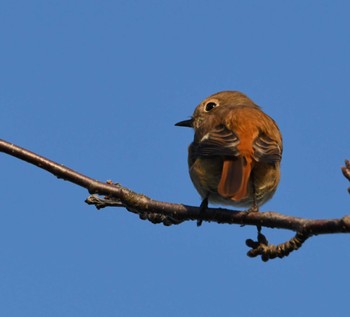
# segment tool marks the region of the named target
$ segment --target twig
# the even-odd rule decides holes
[[[350,181],[350,162],[349,160],[345,160],[345,166],[341,168],[342,171],[344,176]],[[350,194],[350,188],[349,186],[348,191]]]

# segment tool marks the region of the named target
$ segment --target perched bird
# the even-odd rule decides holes
[[[210,96],[198,105],[190,119],[176,123],[176,126],[190,127],[194,128],[194,141],[190,144],[188,152],[188,161],[190,177],[193,183],[203,200],[200,209],[207,208],[208,202],[241,207],[248,207],[250,211],[258,211],[258,207],[271,198],[275,192],[280,179],[280,163],[282,156],[282,137],[278,127],[274,120],[263,112],[254,102],[245,95],[237,91],[222,91]]]

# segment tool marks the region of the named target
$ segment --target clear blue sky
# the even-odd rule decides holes
[[[1,138],[27,148],[102,181],[110,179],[159,200],[198,205],[200,200],[190,181],[187,170],[187,147],[193,136],[192,130],[174,127],[174,123],[187,118],[202,99],[220,90],[240,90],[247,94],[278,122],[284,138],[284,151],[281,183],[275,197],[261,209],[310,218],[337,218],[350,213],[347,183],[339,170],[345,158],[350,158],[349,140],[350,94],[350,4],[346,1],[5,1],[0,3],[0,96]],[[0,289],[0,316],[268,316],[348,316],[350,248],[349,235],[318,236],[307,241],[302,249],[285,259],[266,263],[246,257],[245,239],[255,237],[255,228],[204,223],[199,229],[191,222],[170,228],[145,222],[122,209],[106,209],[100,212],[84,203],[87,191],[16,159],[1,154]],[[279,243],[293,236],[291,232],[264,229],[272,243]]]

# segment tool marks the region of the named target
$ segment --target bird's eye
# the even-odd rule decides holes
[[[205,106],[205,111],[208,112],[215,108],[217,105],[215,102],[208,102]]]

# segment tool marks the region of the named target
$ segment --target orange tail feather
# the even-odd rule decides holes
[[[231,199],[235,201],[239,201],[245,198],[248,194],[248,184],[251,172],[251,162],[242,157],[239,157],[233,160],[224,160],[222,172],[220,181],[218,187],[218,193],[222,196]]]

